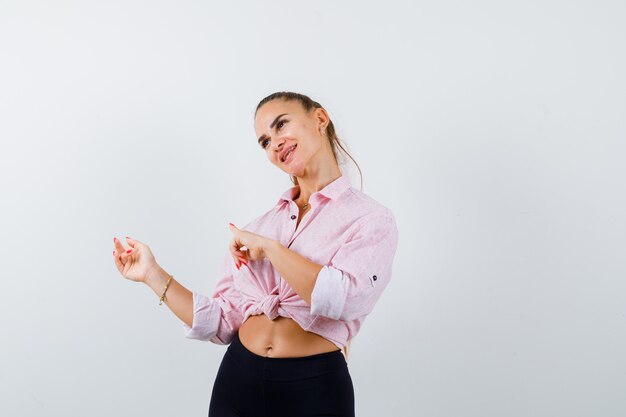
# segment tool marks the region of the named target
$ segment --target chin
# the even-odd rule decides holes
[[[303,171],[300,166],[295,166],[291,167],[291,166],[286,169],[284,167],[280,167],[282,171],[292,176],[296,176],[298,177],[302,176],[303,172]]]
[[[298,177],[302,177],[303,176],[303,172],[300,170],[291,170],[287,172],[290,173],[288,174],[294,176]]]

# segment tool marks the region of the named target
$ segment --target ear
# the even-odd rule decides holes
[[[317,108],[316,107],[314,116],[319,130],[327,131],[326,130],[330,120],[328,114],[324,108]]]

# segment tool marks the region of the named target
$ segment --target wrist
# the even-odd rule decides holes
[[[265,243],[264,246],[263,251],[266,258],[270,259],[271,255],[274,254],[281,245],[279,241],[277,240],[267,238]]]
[[[156,291],[158,289],[162,289],[165,284],[169,278],[169,274],[162,268],[158,264],[154,264],[148,271],[145,278],[144,283]]]

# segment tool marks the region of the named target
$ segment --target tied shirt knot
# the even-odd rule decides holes
[[[263,312],[270,320],[274,320],[278,315],[278,310],[281,300],[278,294],[271,294],[266,296],[260,304],[260,308]]]

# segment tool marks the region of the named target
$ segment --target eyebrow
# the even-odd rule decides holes
[[[277,116],[270,125],[270,129],[274,128],[274,127],[278,121],[281,117],[288,114],[289,113],[284,113]],[[260,145],[262,141],[269,137],[265,134],[262,134],[258,139],[258,144]]]

